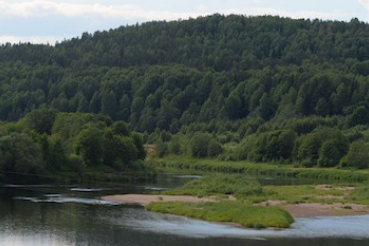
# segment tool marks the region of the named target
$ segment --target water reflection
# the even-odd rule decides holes
[[[144,193],[150,190],[172,188],[183,184],[188,178],[169,176],[160,178],[158,182],[147,184],[116,186],[100,186],[96,185],[55,187],[51,186],[39,186],[35,187],[23,186],[19,187],[11,186],[0,188],[0,246],[47,246],[68,246],[73,245],[104,246],[109,245],[113,246],[124,245],[146,246],[169,245],[183,246],[187,245],[194,246],[206,245],[225,246],[229,245],[236,246],[312,246],[365,246],[369,245],[369,216],[335,217],[307,219],[298,219],[291,230],[272,231],[248,230],[190,219],[178,216],[150,213],[141,208],[133,206],[115,206],[98,202],[101,195],[119,193]]]

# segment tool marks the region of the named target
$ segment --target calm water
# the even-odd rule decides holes
[[[5,186],[0,188],[0,246],[68,246],[72,245],[105,246],[109,245],[116,246],[120,245],[135,246],[147,245],[176,246],[188,245],[193,246],[213,245],[218,246],[237,245],[250,246],[309,246],[313,245],[320,246],[369,246],[369,216],[317,218],[297,220],[292,229],[279,231],[266,231],[246,230],[175,216],[150,213],[139,207],[129,206],[119,206],[98,200],[101,195],[121,193],[141,193],[175,187],[196,176],[168,175],[161,177],[157,184],[143,184],[132,186],[113,186],[102,184],[57,187],[53,186]]]

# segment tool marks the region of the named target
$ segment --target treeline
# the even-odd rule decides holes
[[[108,116],[77,113],[58,113],[53,110],[42,109],[33,111],[16,123],[1,123],[0,128],[0,178],[7,182],[37,182],[43,180],[54,180],[60,183],[60,179],[71,177],[80,180],[89,172],[96,170],[100,171],[99,175],[103,176],[105,172],[129,172],[144,171],[141,162],[146,156],[141,137],[136,133],[130,131],[126,123],[122,121],[113,122]]]
[[[367,162],[360,163],[347,160],[358,156],[355,152],[360,147],[360,153],[366,152],[366,133],[369,120],[369,48],[366,44],[369,38],[369,25],[356,19],[349,22],[310,20],[296,20],[271,16],[255,17],[214,15],[185,21],[151,22],[140,25],[124,26],[114,30],[83,34],[80,38],[64,41],[53,46],[24,44],[0,46],[0,120],[14,121],[39,108],[51,108],[61,112],[70,112],[103,114],[115,121],[125,121],[131,129],[143,133],[145,143],[155,144],[159,157],[169,153],[183,153],[198,157],[218,157],[228,159],[247,159],[255,161],[297,162],[307,166],[354,166],[364,168],[368,166]],[[89,131],[86,135],[100,135]],[[65,146],[70,152],[72,144]]]
[[[146,136],[147,141],[153,141],[156,157],[163,157],[169,154],[195,158],[216,158],[227,161],[237,161],[246,160],[258,163],[263,162],[279,164],[292,164],[304,167],[328,167],[363,169],[369,168],[369,125],[360,125],[349,128],[344,127],[345,118],[325,118],[316,116],[298,119],[293,118],[284,120],[274,119],[267,122],[260,120],[258,124],[253,125],[255,131],[247,132],[238,142],[240,132],[227,131],[226,136],[210,132],[200,127],[199,131],[173,134],[158,131]],[[251,123],[246,121],[243,126]]]

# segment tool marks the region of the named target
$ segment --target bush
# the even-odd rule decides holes
[[[241,174],[214,174],[207,176],[187,182],[183,187],[168,191],[164,192],[165,194],[186,195],[205,196],[217,194],[233,195],[238,196],[259,196],[264,194],[263,190],[259,183],[255,180]]]
[[[178,137],[173,137],[169,143],[168,145],[168,149],[169,153],[179,155],[177,154],[181,154],[181,148],[180,139],[179,141]]]
[[[208,156],[211,157],[216,157],[220,154],[221,154],[223,150],[221,144],[217,141],[213,139],[213,140],[210,141],[208,148]]]
[[[164,141],[158,140],[155,144],[155,149],[154,147],[155,155],[160,158],[161,158],[165,156],[168,152],[168,147],[167,143],[162,142]]]
[[[86,165],[82,157],[74,154],[71,154],[68,159],[69,159],[70,166],[73,171],[79,173],[77,174],[82,174],[86,167]]]
[[[342,167],[348,167],[355,168],[364,169],[369,167],[369,147],[365,142],[361,141],[356,141],[351,144],[350,147],[349,151],[345,157],[341,160],[340,165]]]
[[[203,158],[208,156],[208,147],[211,140],[210,136],[206,134],[198,133],[196,133],[191,139],[190,147],[191,155],[192,157],[199,158]]]

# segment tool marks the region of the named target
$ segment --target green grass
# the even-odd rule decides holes
[[[232,162],[213,159],[196,159],[183,156],[168,156],[163,159],[151,159],[149,162],[159,170],[170,171],[181,171],[197,173],[207,173],[211,172],[226,173],[235,173],[246,174],[254,176],[288,177],[323,180],[338,181],[363,182],[369,180],[369,170],[346,170],[330,168],[302,168],[291,165],[284,165],[261,163],[255,163],[247,161]]]
[[[255,196],[259,196],[264,194],[262,189],[260,185],[256,180],[248,178],[247,176],[239,174],[219,174],[215,173],[198,179],[192,180],[183,185],[183,187],[177,188],[173,190],[164,191],[162,194],[169,195],[188,195],[201,197],[205,196],[218,195],[233,195],[237,197]]]
[[[293,220],[290,214],[282,209],[274,206],[270,206],[270,201],[286,202],[290,204],[305,203],[321,203],[325,204],[342,203],[344,209],[350,209],[350,205],[345,205],[345,203],[365,204],[369,205],[369,183],[360,186],[354,190],[348,189],[348,185],[303,185],[269,186],[261,186],[255,179],[251,179],[245,175],[241,174],[225,174],[213,173],[198,179],[189,181],[181,187],[171,190],[161,192],[160,194],[167,195],[217,196],[219,198],[218,202],[210,203],[160,202],[150,203],[146,208],[150,211],[154,212],[167,213],[186,216],[194,218],[217,222],[230,222],[235,223],[252,228],[262,228],[269,227],[286,228],[290,226]],[[228,195],[232,195],[236,197],[236,201],[228,200]],[[266,206],[256,205],[262,202],[266,203]]]
[[[355,202],[369,205],[369,182],[368,182],[361,186],[357,189],[352,192],[351,191],[350,199]]]
[[[344,199],[340,198],[347,195],[347,191],[342,190],[340,189],[336,189],[337,186],[332,185],[329,190],[318,189],[318,187],[314,185],[293,185],[289,186],[263,186],[265,193],[271,194],[264,199],[272,200],[285,201],[290,204],[303,203],[333,203],[337,202],[339,203],[344,202],[349,198]]]
[[[254,207],[241,202],[230,202],[208,203],[196,203],[174,202],[168,202],[164,203],[160,202],[149,203],[146,209],[153,212],[166,213],[185,216],[198,219],[214,222],[227,222],[236,223],[248,228],[265,228],[269,227],[280,228],[289,228],[294,221],[292,217],[288,212],[276,207]]]
[[[201,197],[212,196],[216,196],[224,200],[228,200],[228,195],[232,195],[238,199],[250,205],[271,200],[280,201],[284,201],[291,204],[302,203],[327,203],[355,201],[360,202],[365,202],[364,197],[356,195],[355,199],[353,198],[351,193],[356,194],[355,191],[347,190],[342,189],[342,185],[330,185],[322,189],[315,185],[306,185],[262,186],[254,179],[250,179],[248,176],[240,174],[221,174],[213,173],[198,179],[189,181],[181,187],[161,192],[160,194],[167,195],[188,195]],[[358,190],[364,189],[363,187]]]

